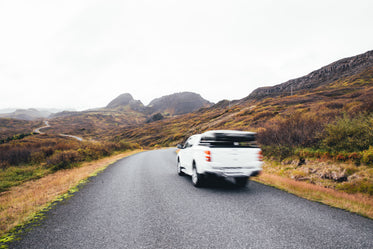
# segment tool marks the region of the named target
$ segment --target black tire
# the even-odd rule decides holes
[[[202,174],[198,174],[197,169],[194,163],[192,173],[192,182],[195,187],[202,187],[204,182],[204,176]]]
[[[180,160],[178,160],[177,163],[177,172],[179,176],[184,176],[185,174],[182,170],[180,163]]]
[[[248,177],[236,177],[234,178],[235,182],[235,185],[241,188],[246,187],[247,183],[248,183],[249,179]]]

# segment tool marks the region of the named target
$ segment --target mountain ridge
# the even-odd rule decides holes
[[[298,91],[314,89],[321,86],[329,84],[343,78],[348,77],[363,71],[364,70],[369,67],[373,67],[373,49],[362,54],[349,57],[338,60],[327,65],[304,76],[289,80],[285,82],[273,86],[257,88],[243,100],[260,99],[266,97],[275,97],[281,95],[290,95]]]

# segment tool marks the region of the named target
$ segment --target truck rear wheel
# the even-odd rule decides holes
[[[192,171],[192,182],[195,187],[201,187],[203,184],[203,175],[198,173],[196,168],[194,164]]]
[[[244,188],[242,187],[245,187],[247,184],[249,179],[247,178],[249,177],[236,177],[234,178],[236,186]]]

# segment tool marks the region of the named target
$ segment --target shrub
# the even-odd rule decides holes
[[[349,156],[348,156],[351,161],[355,163],[356,166],[357,164],[357,166],[361,164],[362,154],[363,153],[356,152],[352,152],[354,153],[350,153]]]
[[[293,155],[294,151],[292,147],[282,146],[262,146],[263,155],[267,157],[268,158],[273,158],[281,161],[290,156]]]
[[[42,151],[34,151],[36,152],[32,152],[30,156],[30,162],[33,164],[39,164],[45,160],[46,158],[46,156],[44,152]]]
[[[24,146],[17,146],[15,147],[10,147],[4,150],[0,151],[0,161],[6,162],[10,164],[11,165],[20,165],[20,164],[29,162],[30,154],[31,153],[29,149]]]
[[[370,146],[369,149],[362,152],[362,162],[365,164],[369,165],[373,165],[373,146]]]
[[[73,150],[67,150],[65,151],[55,151],[55,153],[51,156],[47,158],[47,164],[53,168],[55,170],[65,169],[68,168],[72,167],[73,164],[78,162],[82,159],[80,154],[77,151]]]
[[[294,169],[291,173],[291,178],[295,179],[296,180],[303,180],[309,176],[309,174],[303,170],[297,169],[295,171]]]
[[[324,160],[332,158],[332,156],[329,152],[318,149],[306,148],[300,148],[296,150],[295,151],[295,155],[296,155],[301,158],[313,158],[324,159]]]
[[[0,168],[1,170],[5,170],[6,169],[10,166],[8,162],[6,162],[0,161]]]
[[[264,125],[264,129],[258,130],[258,140],[260,144],[265,145],[277,146],[300,147],[311,147],[316,145],[319,141],[318,134],[322,131],[324,126],[324,122],[317,117],[311,116],[298,112],[289,116],[283,117],[277,117],[269,121]]]
[[[140,147],[141,146],[137,143],[132,143],[121,140],[118,144],[118,150],[126,150],[139,149]]]
[[[321,147],[326,150],[329,151],[339,152],[343,151],[348,152],[357,152],[361,151],[366,150],[373,144],[373,115],[368,115],[364,113],[360,113],[355,117],[350,117],[346,115],[338,119],[333,123],[326,126],[324,131],[322,135]]]
[[[373,187],[372,183],[365,179],[360,179],[360,180],[353,182],[345,182],[340,185],[337,185],[336,188],[340,190],[342,190],[348,193],[363,193],[371,195],[373,195]]]

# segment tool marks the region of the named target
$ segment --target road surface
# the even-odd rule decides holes
[[[10,244],[10,248],[158,248],[369,248],[373,248],[373,221],[369,219],[341,210],[302,199],[282,191],[251,181],[246,189],[238,189],[228,182],[212,182],[210,186],[199,189],[192,186],[190,177],[176,175],[175,149],[155,151],[143,152],[121,160],[110,166],[102,173],[94,178],[72,197],[64,201],[48,212],[45,219],[38,225],[22,235],[20,240]]]

